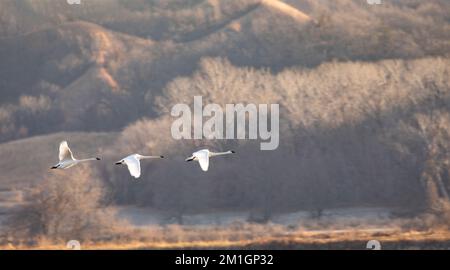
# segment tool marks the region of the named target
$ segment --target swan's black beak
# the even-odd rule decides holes
[[[96,160],[101,160],[101,158],[97,157],[96,156]]]
[[[114,164],[119,165],[123,164],[121,163],[123,162],[117,162]]]
[[[232,154],[237,153],[233,150],[231,150],[231,153],[234,153]]]
[[[194,157],[189,157],[191,158],[188,158],[184,161],[189,162],[194,160]]]
[[[57,169],[58,167],[57,166],[53,166],[49,169]]]
[[[164,156],[160,156],[160,158],[164,158]]]

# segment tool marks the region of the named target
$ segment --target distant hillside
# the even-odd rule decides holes
[[[170,81],[177,77],[190,75],[203,57],[225,57],[235,65],[269,69],[275,72],[294,66],[313,67],[330,60],[345,61],[355,60],[374,61],[389,58],[412,59],[427,56],[446,56],[450,51],[450,26],[448,14],[442,11],[450,9],[450,3],[438,0],[411,6],[408,1],[400,1],[375,8],[350,0],[328,2],[307,0],[301,1],[254,0],[238,1],[193,0],[189,1],[86,1],[81,5],[70,6],[63,2],[52,0],[5,0],[0,3],[0,65],[0,142],[63,130],[82,131],[117,131],[141,117],[155,117],[154,101]]]
[[[306,14],[300,10],[297,9],[281,1],[277,0],[262,0],[261,3],[262,5],[275,9],[279,11],[283,14],[291,17],[300,22],[306,22],[311,20],[311,17]]]

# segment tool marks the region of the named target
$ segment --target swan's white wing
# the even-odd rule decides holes
[[[209,165],[209,157],[207,152],[201,152],[197,154],[198,161],[202,170],[204,171],[208,171]]]
[[[124,159],[125,164],[126,164],[131,175],[135,177],[135,178],[139,178],[141,174],[140,162],[137,158],[133,157],[128,157]]]
[[[73,155],[68,145],[67,141],[63,141],[60,143],[59,150],[59,160],[61,161],[69,159],[74,159]]]

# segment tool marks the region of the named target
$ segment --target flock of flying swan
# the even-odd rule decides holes
[[[102,160],[97,157],[93,158],[79,159],[74,158],[73,154],[71,150],[68,145],[67,141],[61,141],[59,148],[59,162],[55,165],[50,168],[53,169],[67,169],[76,165],[80,163],[91,161]],[[144,159],[161,159],[165,156],[146,156],[134,153],[128,156],[115,163],[115,164],[120,165],[126,165],[131,175],[136,178],[140,178],[141,172],[140,161]],[[192,156],[188,157],[185,161],[187,162],[194,161],[198,161],[202,170],[204,171],[208,171],[209,165],[209,159],[212,157],[231,154],[235,153],[234,151],[218,152],[212,152],[207,149],[203,149],[193,153]]]

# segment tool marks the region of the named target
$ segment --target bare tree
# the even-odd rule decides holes
[[[93,174],[89,167],[84,165],[69,171],[59,171],[46,179],[38,186],[29,191],[27,200],[27,204],[18,211],[13,214],[7,222],[9,233],[17,239],[24,239],[35,240],[41,238],[53,241],[76,239],[80,241],[85,239],[94,240],[100,237],[107,237],[109,231],[113,230],[113,213],[106,210],[102,205],[102,197],[104,192],[102,184]]]

